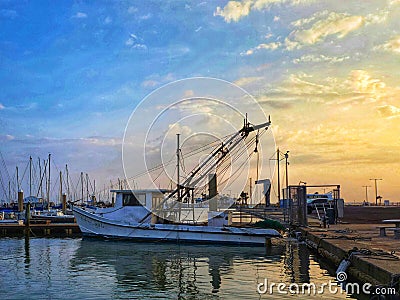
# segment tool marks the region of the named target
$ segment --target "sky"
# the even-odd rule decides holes
[[[100,182],[124,176],[121,155],[124,132],[131,114],[146,96],[167,84],[191,77],[210,77],[233,83],[252,94],[266,115],[271,115],[273,134],[277,145],[283,152],[290,151],[289,184],[340,184],[346,202],[365,200],[365,186],[374,185],[370,178],[379,178],[379,194],[384,198],[399,203],[400,147],[400,82],[400,0],[378,1],[259,0],[227,1],[0,1],[0,148],[11,179],[16,165],[24,169],[30,155],[44,159],[50,152],[60,170],[67,163],[73,173],[88,172]],[[375,196],[372,186],[368,189],[370,202]],[[3,178],[6,172],[2,165]]]

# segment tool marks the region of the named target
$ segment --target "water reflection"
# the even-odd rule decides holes
[[[285,272],[290,279],[290,283],[310,283],[310,252],[306,245],[301,243],[293,242],[289,241],[286,245],[284,262]]]
[[[30,265],[30,240],[29,233],[25,235],[24,244],[24,263],[25,269],[28,273]]]
[[[197,245],[185,245],[93,240],[69,239],[47,239],[30,237],[30,239],[0,239],[0,282],[0,291],[1,299],[22,299],[151,299],[159,298],[166,299],[213,299],[217,298],[238,299],[278,299],[290,297],[278,293],[259,295],[256,286],[266,278],[271,283],[312,282],[318,285],[334,279],[315,259],[304,245],[282,241],[281,245],[267,248],[253,247],[236,247]],[[345,299],[346,295],[327,295],[329,299]],[[13,282],[13,289],[6,288],[7,282]],[[310,298],[321,298],[317,295]]]
[[[218,293],[223,285],[229,280],[236,277],[235,271],[243,262],[256,261],[262,262],[266,260],[270,263],[279,263],[282,259],[283,246],[274,246],[267,249],[260,247],[236,247],[201,245],[186,245],[147,243],[138,243],[90,240],[83,240],[71,261],[71,269],[87,269],[88,272],[101,272],[98,267],[107,265],[113,268],[115,274],[109,274],[115,278],[119,291],[134,293],[138,295],[151,291],[158,290],[162,295],[166,292],[175,294],[179,298],[189,295],[209,295]],[[252,273],[251,277],[256,278]]]

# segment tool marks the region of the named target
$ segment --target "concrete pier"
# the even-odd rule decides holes
[[[383,225],[380,223],[375,224],[339,224],[331,225],[330,228],[321,228],[317,225],[297,229],[301,234],[307,245],[320,255],[327,259],[337,268],[342,260],[348,257],[350,253],[354,253],[349,257],[350,266],[346,271],[349,277],[363,283],[367,282],[375,286],[394,287],[398,294],[400,289],[400,240],[395,239],[393,232],[384,237],[380,236],[378,226]]]

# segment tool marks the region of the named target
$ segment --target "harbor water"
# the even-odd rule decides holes
[[[121,241],[108,241],[77,238],[73,239],[39,238],[22,239],[2,238],[0,242],[0,291],[1,299],[261,299],[291,299],[294,295],[280,293],[275,289],[273,293],[259,294],[256,287],[261,283],[284,283],[288,285],[292,283],[313,283],[317,286],[330,281],[336,282],[334,274],[328,271],[318,258],[311,254],[305,245],[287,241],[268,247],[248,247],[197,245],[185,245],[157,243],[137,243]],[[326,290],[323,295],[319,294],[306,297],[316,298],[343,299],[349,296],[344,293],[329,294]]]

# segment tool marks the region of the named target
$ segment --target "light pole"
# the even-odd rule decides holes
[[[365,202],[368,203],[368,187],[372,187],[370,186],[366,186],[368,185],[364,186],[361,186],[365,188]]]
[[[370,180],[374,180],[375,184],[375,191],[376,205],[378,205],[378,197],[377,182],[379,180],[384,180],[382,179],[374,178],[372,179],[368,179]]]
[[[284,159],[285,158],[281,158],[282,152],[281,152],[278,147],[276,153],[276,158],[270,158],[270,160],[276,160],[277,162],[277,180],[278,192],[277,190],[278,196],[277,194],[279,203],[281,196],[281,192],[280,175],[280,161]]]

